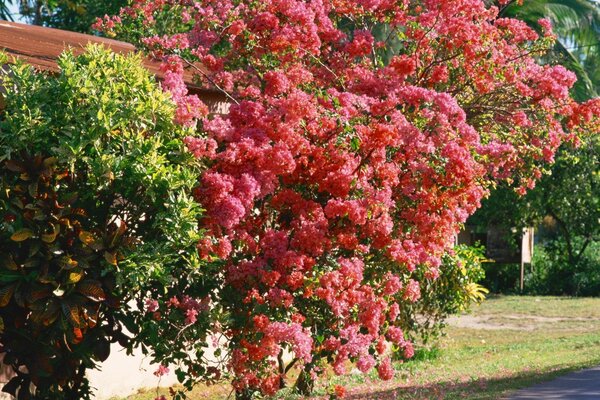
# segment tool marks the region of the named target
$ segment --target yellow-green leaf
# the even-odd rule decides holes
[[[68,274],[68,282],[71,283],[76,283],[80,281],[83,277],[84,275],[83,271],[79,270],[80,271],[73,271]]]
[[[11,236],[11,240],[17,242],[21,242],[26,240],[33,236],[33,231],[29,229],[25,228],[16,232]]]
[[[57,162],[57,158],[55,157],[48,157],[50,158],[46,158],[43,162],[43,164],[45,167],[49,167],[55,165]]]
[[[54,229],[52,233],[42,234],[41,237],[42,241],[46,243],[51,243],[55,241],[57,237],[60,232],[60,225],[54,225],[53,227]]]
[[[94,243],[95,239],[91,233],[86,231],[81,231],[79,235],[79,239],[85,244],[89,246],[90,245],[93,243]]]
[[[115,254],[110,252],[105,252],[104,255],[105,258],[108,263],[115,266],[117,265],[117,259]]]

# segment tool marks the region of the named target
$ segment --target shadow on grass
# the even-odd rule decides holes
[[[456,399],[482,400],[505,399],[514,391],[534,385],[538,383],[550,381],[563,375],[600,364],[600,359],[595,363],[587,363],[561,368],[557,368],[538,371],[521,372],[497,378],[482,378],[461,382],[442,382],[419,386],[396,386],[391,388],[358,393],[348,394],[347,399],[356,400],[369,400],[376,399],[380,400],[437,399],[451,400]],[[569,393],[565,393],[565,398],[571,398],[575,395],[581,396],[586,389],[581,380],[572,380],[573,388]],[[600,370],[596,370],[594,377],[588,377],[600,387]],[[532,399],[537,397],[518,397]]]

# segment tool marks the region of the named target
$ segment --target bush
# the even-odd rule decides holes
[[[493,262],[484,264],[485,276],[481,282],[481,284],[490,289],[491,292],[496,293],[515,293],[519,291],[520,269],[520,265],[515,263],[499,263]]]
[[[473,246],[459,245],[443,257],[443,265],[440,271],[440,276],[434,280],[423,277],[426,283],[422,292],[422,296],[416,303],[405,306],[402,311],[405,332],[413,339],[420,338],[423,343],[427,343],[430,339],[438,337],[441,333],[444,326],[445,319],[449,316],[468,309],[474,303],[478,303],[483,300],[488,292],[484,287],[477,284],[484,278],[485,274],[482,264],[485,259],[483,246]]]
[[[17,64],[4,77],[6,107],[0,117],[0,318],[3,328],[0,334],[4,363],[11,366],[17,375],[2,389],[22,399],[76,399],[91,398],[84,371],[109,357],[110,343],[117,342],[130,347],[141,341],[153,349],[158,341],[153,323],[158,317],[148,312],[143,302],[152,292],[171,297],[192,284],[198,294],[205,297],[211,290],[204,278],[195,248],[200,236],[197,224],[201,208],[190,198],[199,172],[197,161],[185,150],[184,139],[189,131],[173,124],[175,106],[141,64],[139,57],[117,55],[98,47],[90,47],[78,58],[67,52],[57,61],[61,72],[53,77],[35,73],[31,67]],[[134,341],[124,334],[124,325],[137,336]],[[32,394],[29,389],[31,382],[36,387]]]
[[[565,243],[557,240],[549,243],[544,246],[536,246],[532,266],[525,278],[525,291],[532,294],[549,295],[596,296],[600,295],[600,243],[592,242],[581,256],[578,263],[574,265],[569,264]],[[577,239],[573,241],[577,246],[582,239]]]

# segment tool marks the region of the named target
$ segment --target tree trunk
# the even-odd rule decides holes
[[[310,365],[304,368],[306,369],[302,369],[299,375],[295,384],[295,387],[299,394],[307,397],[311,395],[314,389],[315,382],[312,378],[310,374]]]

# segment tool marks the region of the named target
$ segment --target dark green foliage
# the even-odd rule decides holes
[[[484,265],[485,277],[480,283],[490,290],[493,293],[502,293],[506,294],[513,293],[519,293],[520,265],[513,263],[487,263]]]
[[[525,280],[525,286],[526,292],[531,294],[548,295],[595,296],[600,296],[600,246],[597,242],[587,247],[576,265],[571,265],[566,256],[565,242],[553,242],[545,247],[538,247],[534,256],[533,265]],[[579,245],[582,239],[576,239]]]
[[[484,202],[482,208],[470,219],[469,223],[484,228],[490,225],[499,225],[509,229],[515,228],[518,232],[524,226],[538,226],[537,235],[543,239],[541,245],[537,246],[535,251],[543,253],[547,250],[550,258],[557,261],[539,261],[543,263],[550,263],[549,270],[561,272],[554,283],[549,272],[548,278],[549,292],[576,294],[582,291],[572,284],[578,271],[588,271],[591,267],[590,260],[586,258],[592,248],[598,248],[600,241],[600,146],[600,135],[589,132],[577,148],[566,144],[558,151],[556,163],[552,166],[551,174],[543,177],[536,187],[523,197],[518,196],[510,187],[499,188]],[[490,265],[487,283],[493,291],[509,292],[514,290],[514,279],[518,280],[519,266],[498,266]],[[546,275],[540,275],[535,278],[536,293],[543,291],[541,287]],[[555,283],[563,284],[563,289],[556,288]]]

